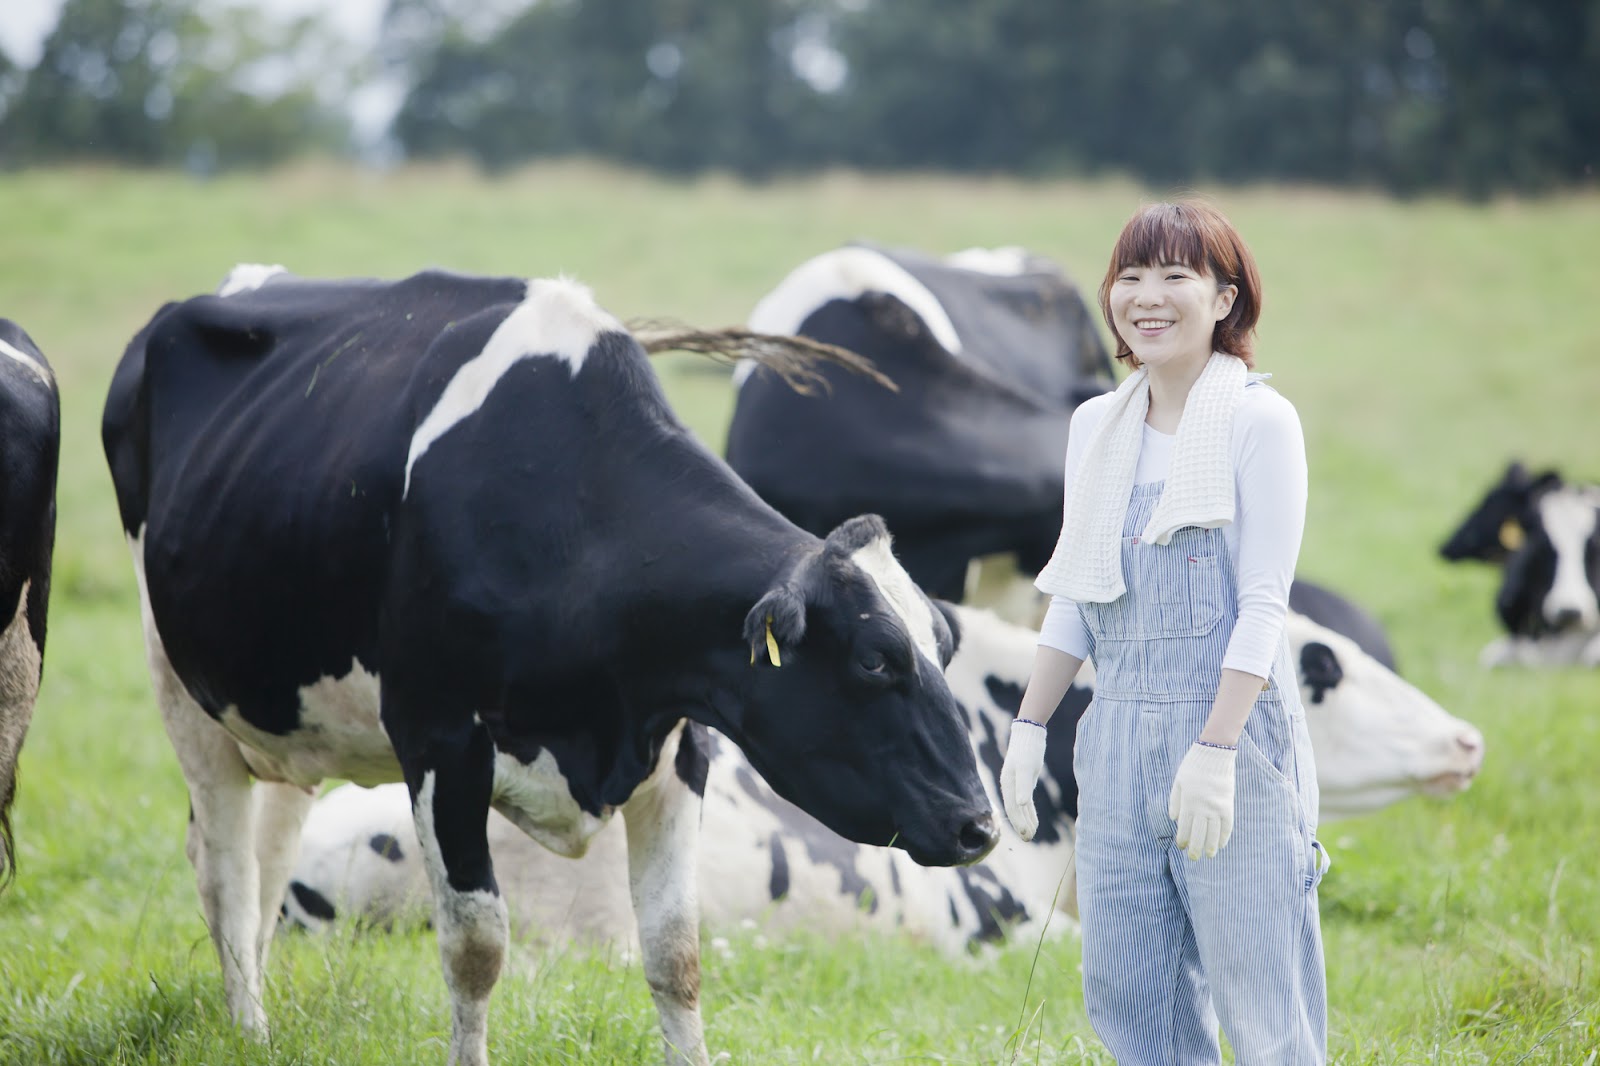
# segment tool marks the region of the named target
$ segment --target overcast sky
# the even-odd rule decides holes
[[[365,41],[374,38],[387,0],[343,0],[331,4],[323,0],[202,0],[206,6],[255,7],[287,16],[324,12],[330,23],[354,40]],[[44,40],[56,22],[63,0],[0,0],[0,46],[20,67],[30,67],[37,61]]]

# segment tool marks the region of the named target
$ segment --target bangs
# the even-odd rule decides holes
[[[1178,204],[1160,204],[1145,210],[1128,223],[1113,250],[1112,258],[1116,271],[1131,266],[1157,266],[1174,264],[1200,270],[1209,270],[1216,257],[1205,236],[1196,224],[1196,220]]]

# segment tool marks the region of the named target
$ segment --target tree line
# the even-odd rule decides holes
[[[1174,0],[622,0],[389,0],[377,46],[351,58],[315,19],[286,24],[193,0],[68,0],[38,63],[24,72],[0,56],[0,159],[11,165],[84,157],[195,167],[261,166],[303,153],[353,150],[345,99],[363,80],[383,76],[404,88],[388,139],[403,158],[468,157],[493,170],[541,158],[583,155],[680,174],[718,168],[754,178],[834,166],[1076,176],[1119,172],[1158,182],[1301,181],[1484,196],[1502,190],[1533,192],[1593,182],[1600,148],[1600,0],[1233,0],[1205,5]]]

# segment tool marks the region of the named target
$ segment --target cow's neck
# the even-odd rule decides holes
[[[629,627],[624,647],[634,699],[674,717],[687,717],[736,736],[752,656],[744,637],[744,619],[762,597],[790,577],[799,561],[820,548],[819,541],[768,510],[771,517],[742,515],[709,525],[694,537],[675,542],[632,612],[637,622]]]

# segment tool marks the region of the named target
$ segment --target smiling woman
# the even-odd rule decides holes
[[[1086,659],[1094,659],[1097,695],[1077,724],[1073,757],[1080,793],[1077,858],[1085,1002],[1093,1027],[1119,1062],[1219,1061],[1218,1018],[1241,1063],[1325,1061],[1327,1004],[1316,887],[1327,864],[1316,836],[1318,792],[1307,727],[1285,633],[1288,595],[1304,527],[1307,474],[1303,437],[1294,407],[1248,374],[1261,291],[1252,256],[1230,223],[1208,205],[1192,201],[1148,206],[1128,221],[1115,245],[1099,298],[1120,358],[1138,368],[1115,393],[1087,400],[1072,417],[1066,464],[1066,508],[1060,543],[1036,584],[1052,596],[1031,679],[1010,736],[1001,782],[1007,814],[1025,840],[1038,825],[1032,797],[1042,769],[1048,721]],[[1151,988],[1169,989],[1169,1000],[1152,1002]]]

